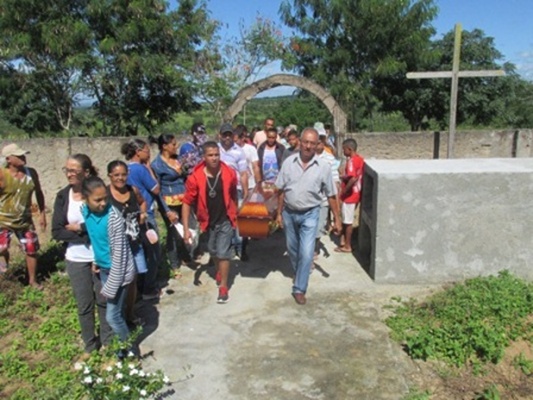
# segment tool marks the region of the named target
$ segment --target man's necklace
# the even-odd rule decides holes
[[[215,189],[218,182],[219,176],[220,178],[221,171],[219,170],[215,178],[214,184],[212,186],[209,179],[209,177],[206,172],[206,174],[208,187],[209,189],[208,194],[210,198],[215,198],[216,196],[216,191]]]

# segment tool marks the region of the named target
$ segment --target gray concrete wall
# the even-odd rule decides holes
[[[434,132],[404,132],[400,133],[352,133],[339,137],[340,141],[347,137],[354,137],[358,143],[358,152],[367,159],[434,159],[435,142],[438,140],[438,158],[446,158],[448,136],[446,132],[441,132],[439,141]],[[532,157],[533,130],[504,130],[502,131],[458,131],[455,136],[454,147],[455,158],[467,158],[528,157]]]
[[[27,157],[29,165],[35,167],[40,175],[48,205],[50,209],[58,190],[66,184],[66,180],[60,171],[68,155],[80,152],[89,155],[104,177],[107,164],[114,159],[124,159],[120,153],[120,146],[129,138],[51,138],[15,141],[22,147],[28,149],[32,152]],[[455,152],[457,158],[514,157],[532,157],[533,130],[508,131],[473,131],[456,133]],[[347,135],[354,137],[358,141],[360,153],[367,159],[433,159],[434,132],[406,132],[404,133],[355,133]],[[446,157],[447,135],[443,132],[440,139],[440,150],[441,158]],[[0,140],[0,148],[13,141]],[[152,149],[152,156],[156,155],[157,151],[155,145]]]
[[[109,162],[116,159],[125,160],[120,151],[121,145],[129,139],[127,138],[57,138],[53,139],[37,139],[14,141],[21,147],[32,152],[27,157],[28,165],[36,169],[40,177],[45,197],[48,211],[52,209],[56,193],[67,184],[66,178],[61,171],[69,155],[79,153],[85,153],[90,157],[97,168],[101,177],[105,180],[107,176],[106,167]],[[0,143],[0,147],[13,142],[2,140]],[[153,156],[157,151],[156,147],[153,147]]]
[[[530,222],[533,203],[533,158],[496,159],[415,160],[368,160],[365,169],[360,225],[358,235],[358,257],[369,274],[377,283],[437,283],[493,274],[503,269],[508,269],[518,276],[533,280],[533,248],[530,241],[533,236],[533,226]]]

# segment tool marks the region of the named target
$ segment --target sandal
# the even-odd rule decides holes
[[[352,253],[352,249],[347,249],[343,247],[338,247],[334,249],[335,252],[342,253]]]
[[[178,280],[182,278],[183,276],[181,270],[181,268],[173,268],[175,269],[171,269],[171,273],[173,278]]]

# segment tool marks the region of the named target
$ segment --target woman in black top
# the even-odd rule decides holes
[[[134,258],[137,274],[144,274],[147,270],[146,260],[142,245],[142,239],[145,233],[146,209],[146,204],[138,189],[127,184],[128,170],[127,164],[120,160],[116,160],[109,163],[107,167],[108,174],[110,181],[108,188],[109,197],[111,204],[121,211],[126,223],[126,234],[128,238]],[[137,295],[137,286],[135,282],[129,286],[128,295],[126,301],[126,320],[130,323],[138,325],[141,321],[134,314],[133,310]]]

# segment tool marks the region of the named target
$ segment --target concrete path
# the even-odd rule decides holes
[[[221,305],[216,303],[217,292],[212,269],[194,271],[185,269],[183,279],[171,281],[159,304],[142,302],[140,312],[149,322],[145,327],[147,337],[141,342],[141,351],[146,357],[145,365],[150,369],[162,369],[172,381],[172,392],[164,398],[191,400],[214,399],[358,399],[400,399],[409,391],[410,377],[417,369],[397,344],[388,338],[388,329],[383,321],[387,314],[383,307],[394,296],[411,297],[424,296],[437,286],[375,285],[351,254],[333,253],[334,243],[324,237],[326,254],[321,255],[311,276],[306,306],[298,306],[292,298],[289,259],[283,255],[285,249],[283,233],[279,232],[269,238],[250,242],[250,262],[232,261],[233,284],[229,303]]]

